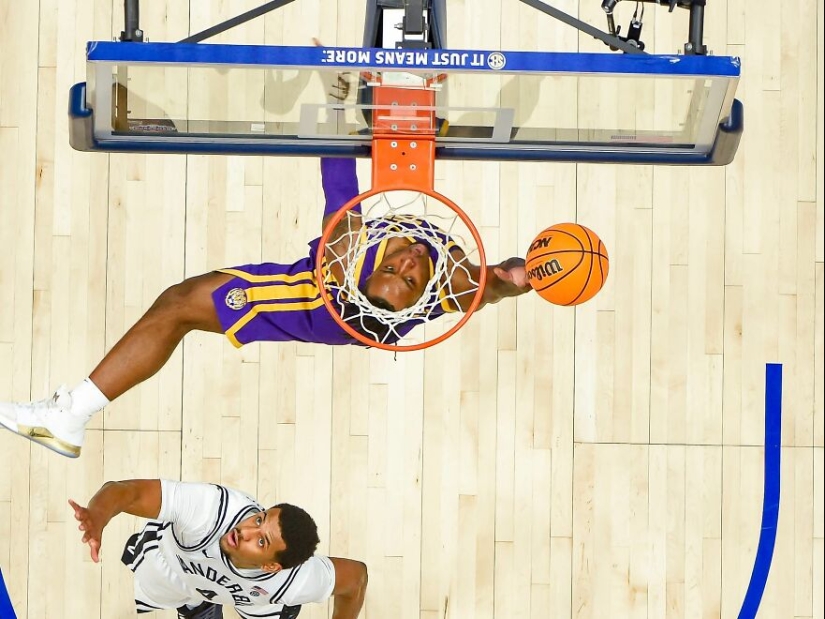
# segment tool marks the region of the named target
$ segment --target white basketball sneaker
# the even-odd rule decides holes
[[[0,424],[11,431],[27,438],[67,457],[76,458],[80,455],[85,433],[86,419],[71,413],[72,397],[65,386],[60,386],[51,398],[31,403],[0,403]]]

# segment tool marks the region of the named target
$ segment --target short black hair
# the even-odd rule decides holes
[[[320,540],[318,536],[316,523],[308,513],[299,507],[284,502],[273,507],[280,509],[279,520],[282,538],[286,544],[286,548],[278,554],[276,560],[284,569],[296,567],[309,559],[314,553]]]

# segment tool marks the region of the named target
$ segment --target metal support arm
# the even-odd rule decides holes
[[[294,0],[272,0],[272,1],[235,17],[220,23],[203,31],[190,36],[180,41],[182,43],[197,43],[221,33],[234,27],[291,3]]]
[[[707,48],[703,42],[703,32],[704,8],[707,0],[693,0],[690,5],[689,38],[684,47],[685,54],[707,55]]]
[[[519,0],[522,2],[605,43],[613,50],[619,50],[629,53],[644,53],[638,39],[641,28],[641,19],[636,20],[635,15],[628,32],[628,37],[620,37],[613,21],[613,10],[620,0],[602,0],[602,8],[607,15],[608,24],[611,32],[606,33],[539,0]],[[675,8],[682,8],[690,10],[690,16],[688,40],[684,46],[684,54],[689,55],[707,55],[707,48],[703,42],[703,33],[704,11],[706,0],[636,0],[640,2],[668,6],[670,13]]]
[[[707,55],[707,48],[703,42],[703,33],[704,11],[706,0],[634,0],[639,4],[656,4],[667,7],[670,13],[676,8],[686,9],[690,11],[688,41],[684,45],[683,51],[687,55]],[[609,25],[613,23],[613,11],[620,0],[602,0],[602,7],[607,15]]]
[[[121,32],[120,39],[121,42],[143,42],[144,38],[144,34],[139,25],[139,0],[124,0],[124,31]]]
[[[566,13],[539,0],[519,0],[522,2],[563,22],[575,28],[600,40],[611,47],[628,53],[639,54],[645,53],[641,49],[614,36],[612,36]]]

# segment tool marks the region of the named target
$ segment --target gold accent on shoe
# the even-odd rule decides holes
[[[81,447],[71,444],[56,437],[47,429],[43,427],[33,427],[18,425],[17,433],[57,453],[70,458],[76,458],[80,455]]]

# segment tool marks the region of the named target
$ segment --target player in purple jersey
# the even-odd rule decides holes
[[[333,345],[358,344],[336,324],[322,302],[315,276],[314,266],[319,240],[311,241],[309,255],[293,264],[262,264],[223,269],[188,279],[165,290],[149,309],[115,345],[86,379],[70,390],[60,386],[51,398],[31,403],[0,403],[0,425],[68,457],[78,457],[81,451],[86,425],[92,415],[128,390],[155,374],[167,361],[186,333],[196,330],[225,334],[236,347],[254,341],[302,341]],[[368,255],[359,279],[359,287],[373,305],[393,311],[411,307],[422,296],[430,276],[433,249],[408,237],[396,237],[385,240],[379,252]],[[354,159],[321,159],[321,173],[326,202],[321,229],[340,207],[359,194]],[[511,258],[497,265],[487,267],[487,280],[481,306],[530,291],[522,258]],[[447,311],[466,311],[474,295],[461,293],[472,289],[481,268],[468,263],[467,270],[457,270],[449,282],[455,301],[445,301],[425,319],[432,319]],[[464,251],[446,238],[450,254],[456,261],[465,261]],[[422,320],[420,318],[396,330],[402,335]],[[363,329],[374,333],[381,325],[362,324]],[[333,271],[332,276],[341,281],[341,274]],[[345,317],[350,308],[343,307]]]

